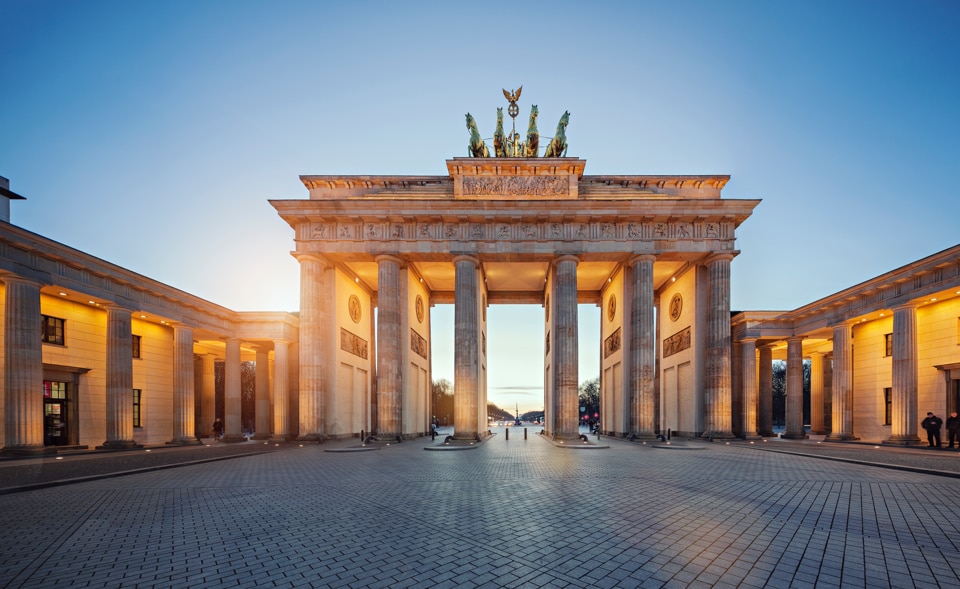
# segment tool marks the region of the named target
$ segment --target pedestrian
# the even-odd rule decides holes
[[[224,429],[224,424],[218,416],[214,421],[213,425],[214,437],[219,440],[222,437]]]
[[[946,424],[948,434],[949,448],[953,449],[955,440],[957,443],[959,449],[960,447],[960,419],[958,416],[957,411],[953,411],[947,419]]]
[[[926,418],[922,421],[921,426],[926,429],[929,446],[940,448],[941,446],[940,430],[943,422],[942,419],[936,416],[931,412],[927,412]]]

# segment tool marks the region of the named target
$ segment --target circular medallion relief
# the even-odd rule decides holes
[[[418,322],[422,323],[424,315],[424,305],[422,297],[419,295],[417,295],[415,303],[415,307],[416,315]]]
[[[607,309],[607,319],[612,322],[616,316],[616,299],[615,295],[611,295],[608,300]]]
[[[348,302],[348,306],[349,314],[354,323],[359,323],[362,315],[362,311],[361,304],[359,298],[355,295],[350,295]]]
[[[677,292],[671,299],[669,306],[669,314],[672,321],[677,321],[681,315],[682,307],[682,299],[681,295]]]

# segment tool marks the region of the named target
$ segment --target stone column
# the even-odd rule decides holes
[[[102,447],[109,449],[131,448],[138,446],[133,437],[133,404],[132,315],[130,310],[114,305],[106,305],[106,439]]]
[[[709,272],[709,291],[707,315],[706,368],[706,384],[704,398],[704,430],[703,437],[726,439],[733,438],[731,417],[732,407],[731,373],[730,368],[731,343],[730,326],[730,264],[734,256],[729,253],[719,253],[709,257],[706,262]]]
[[[216,380],[216,373],[215,368],[216,356],[212,354],[203,354],[201,357],[201,388],[199,393],[200,397],[200,423],[195,426],[195,430],[203,437],[211,437],[213,434],[212,426],[216,417],[216,402],[215,398]]]
[[[289,371],[288,361],[289,345],[287,340],[274,340],[274,370],[273,393],[273,439],[280,441],[286,440],[290,437],[288,401]]]
[[[300,311],[299,334],[299,431],[297,439],[314,441],[320,439],[323,433],[323,398],[324,380],[323,367],[324,353],[322,315],[325,260],[317,256],[309,255],[301,255],[297,257],[300,264]]]
[[[832,392],[832,430],[826,439],[832,441],[854,440],[858,439],[853,434],[853,366],[851,337],[852,326],[848,324],[842,324],[833,327],[833,355],[834,353]]]
[[[269,349],[265,346],[259,344],[256,348],[255,373],[255,432],[252,439],[263,440],[268,439],[272,436],[270,432],[271,420],[270,411],[271,407],[270,398],[269,365]]]
[[[563,440],[579,439],[578,323],[577,270],[579,259],[572,255],[564,255],[555,259],[556,277],[555,332],[553,336],[553,359],[555,391],[555,422],[554,439]]]
[[[631,430],[639,440],[656,440],[655,421],[655,378],[656,348],[655,337],[653,268],[656,257],[652,255],[638,255],[631,259],[633,282],[631,307],[630,346],[630,390],[632,420]]]
[[[227,338],[225,355],[224,376],[225,417],[224,418],[225,434],[223,438],[223,442],[241,442],[246,441],[246,437],[242,435],[241,406],[241,340],[236,338]]]
[[[44,448],[43,423],[43,381],[40,300],[40,284],[12,276],[2,276],[5,286],[4,335],[4,398],[5,444],[2,454],[17,455],[26,454],[55,453],[55,449]]]
[[[458,440],[474,440],[479,434],[478,428],[479,400],[479,346],[478,295],[477,272],[480,260],[470,256],[458,256],[453,259],[455,266],[455,322],[454,361],[455,365],[454,384],[454,438]]]
[[[400,272],[403,261],[395,256],[382,255],[375,258],[378,264],[377,319],[377,380],[378,438],[386,440],[391,440],[402,434],[402,367],[403,335],[401,329],[401,316],[402,308],[400,282]]]
[[[892,394],[892,421],[891,436],[885,443],[898,445],[919,444],[918,428],[919,424],[918,397],[917,329],[916,312],[916,305],[909,304],[894,308],[893,323]]]
[[[810,387],[811,393],[811,434],[825,434],[824,411],[824,354],[820,352],[813,352],[810,354],[811,362],[810,374],[811,383]]]
[[[759,351],[759,379],[758,402],[758,421],[759,435],[763,437],[774,437],[773,427],[772,408],[773,403],[772,392],[772,345],[761,345]]]
[[[746,339],[741,341],[741,379],[743,394],[743,434],[746,439],[757,438],[759,429],[758,414],[757,364],[756,351],[756,339]]]
[[[782,437],[788,439],[804,439],[808,437],[805,430],[803,420],[803,377],[802,336],[792,336],[787,339],[786,395],[786,428]]]
[[[193,329],[183,325],[174,325],[173,376],[174,391],[173,437],[170,443],[181,445],[199,444],[195,434],[194,369],[193,346]]]

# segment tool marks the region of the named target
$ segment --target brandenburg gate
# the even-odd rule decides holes
[[[386,440],[427,434],[431,416],[431,308],[438,304],[454,304],[454,440],[475,440],[487,434],[487,306],[498,304],[537,304],[543,308],[545,434],[561,441],[579,437],[578,304],[595,304],[601,308],[601,338],[596,344],[601,360],[601,429],[605,434],[650,439],[666,429],[684,435],[732,437],[735,405],[731,386],[730,265],[736,254],[735,231],[760,201],[720,198],[728,175],[584,175],[586,161],[575,157],[507,156],[499,123],[494,155],[474,144],[479,137],[468,114],[472,156],[449,159],[443,176],[313,175],[301,177],[310,199],[270,201],[295,233],[295,256],[300,263],[299,423],[300,439],[355,436],[363,430]],[[561,138],[567,112],[556,135]]]

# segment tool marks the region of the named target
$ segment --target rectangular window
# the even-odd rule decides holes
[[[60,318],[45,315],[41,315],[42,327],[42,342],[50,344],[64,345],[64,328],[65,320]]]
[[[885,346],[884,357],[891,357],[893,349],[893,340],[892,333],[884,334],[884,340]]]
[[[133,427],[137,428],[141,427],[141,396],[142,392],[141,389],[133,389]]]
[[[883,425],[892,425],[892,388],[888,387],[883,389],[884,403],[884,421]]]
[[[141,336],[137,335],[132,335],[132,357],[135,359],[141,359]]]

